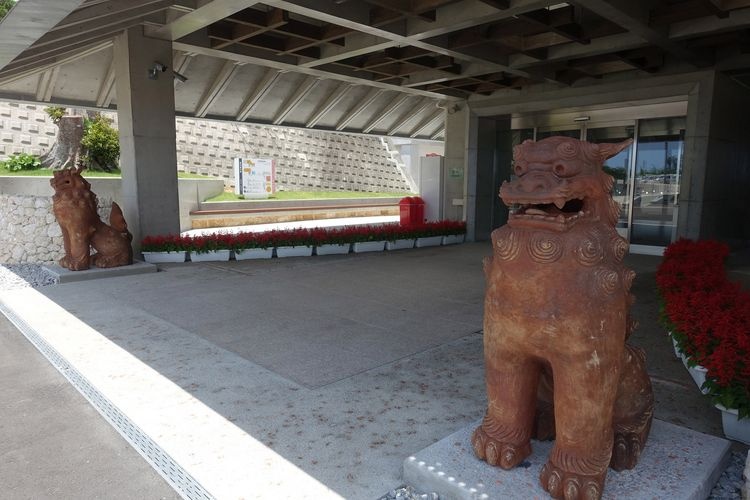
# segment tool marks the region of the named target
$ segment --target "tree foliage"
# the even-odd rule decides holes
[[[112,121],[99,113],[92,118],[85,120],[83,137],[81,141],[81,145],[84,149],[85,155],[84,161],[87,167],[91,170],[99,170],[110,171],[117,168],[120,151],[118,132],[112,125]]]
[[[4,18],[7,13],[8,13],[15,4],[17,0],[0,0],[0,19]]]
[[[64,107],[56,106],[44,107],[44,112],[48,115],[54,124],[58,124],[60,120],[65,114],[66,111]]]

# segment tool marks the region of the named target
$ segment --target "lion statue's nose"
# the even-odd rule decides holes
[[[549,191],[551,187],[550,177],[542,173],[530,172],[520,178],[519,187],[521,191],[528,193],[542,192]]]

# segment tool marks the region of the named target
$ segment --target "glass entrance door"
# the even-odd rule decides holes
[[[625,238],[629,239],[629,220],[632,195],[632,178],[631,174],[633,150],[632,145],[605,161],[604,170],[615,179],[612,191],[613,198],[621,207],[617,228],[618,233]],[[599,127],[595,125],[587,127],[586,136],[586,141],[597,143],[618,143],[634,138],[635,124],[617,126]]]
[[[632,244],[664,247],[674,240],[677,222],[677,202],[683,157],[685,128],[685,117],[663,118],[639,121],[633,185],[633,202],[630,239]]]

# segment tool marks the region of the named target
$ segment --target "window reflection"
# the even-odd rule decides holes
[[[665,246],[671,243],[676,226],[677,210],[677,202],[684,147],[685,117],[648,120],[641,120],[636,158],[633,206],[633,225],[631,237],[631,243],[647,245]]]
[[[612,193],[613,199],[620,205],[621,209],[617,225],[618,231],[622,236],[627,237],[629,202],[629,172],[633,146],[630,146],[604,162],[603,170],[614,178]],[[587,141],[597,143],[619,143],[634,137],[634,126],[617,126],[613,127],[593,128],[587,129]]]

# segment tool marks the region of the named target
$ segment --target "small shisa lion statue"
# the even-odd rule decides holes
[[[100,220],[97,210],[97,198],[90,188],[90,184],[81,175],[83,167],[55,171],[50,182],[55,192],[53,196],[53,213],[62,230],[65,256],[58,261],[60,266],[75,271],[89,269],[90,264],[105,268],[129,265],[133,263],[132,238],[121,210],[117,203],[112,203],[109,226]],[[97,253],[90,255],[90,250],[93,246]]]
[[[508,470],[520,464],[531,452],[530,438],[556,440],[539,478],[543,487],[553,498],[576,499],[601,499],[608,466],[618,471],[635,467],[649,433],[653,410],[653,395],[642,350],[624,343],[635,326],[628,313],[634,299],[629,292],[635,273],[622,264],[629,245],[615,230],[620,208],[609,194],[614,180],[601,169],[604,161],[626,148],[632,141],[615,144],[594,144],[563,137],[551,137],[538,142],[526,141],[514,148],[514,179],[501,185],[500,198],[513,209],[506,224],[492,233],[493,255],[485,260],[486,288],[484,326],[484,347],[488,408],[482,424],[472,434],[472,447],[479,458]]]

